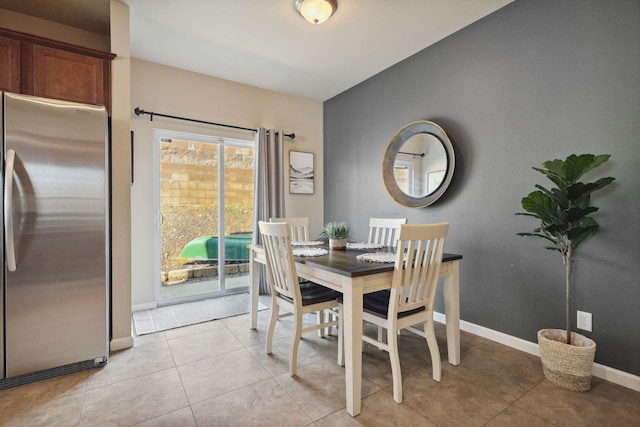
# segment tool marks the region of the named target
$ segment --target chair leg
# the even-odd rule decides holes
[[[318,325],[319,325],[325,322],[325,311],[323,310],[318,310],[317,313],[317,321]],[[318,336],[320,337],[324,337],[325,335],[325,329],[327,328],[322,328],[317,330]]]
[[[442,373],[441,368],[441,359],[439,350],[435,334],[434,325],[433,320],[428,320],[424,325],[424,330],[430,353],[431,358],[432,360],[433,378],[436,381],[441,381],[441,377]]]
[[[272,354],[272,343],[275,326],[279,316],[279,307],[276,298],[272,298],[271,318],[269,324],[267,333],[267,337],[266,350],[267,354]]]
[[[302,323],[302,317],[301,313],[297,312],[294,315],[294,328],[293,335],[290,352],[289,361],[289,370],[290,376],[295,376],[297,373],[297,359],[298,347],[301,339]]]
[[[344,323],[343,318],[343,306],[339,304],[339,311],[340,313],[338,321],[338,366],[345,366],[344,347],[344,337],[343,333],[344,329],[343,327]]]
[[[392,370],[393,388],[393,392],[394,400],[398,403],[402,403],[402,381],[398,348],[398,336],[397,331],[387,327],[387,335],[389,356]]]
[[[387,344],[388,343],[387,338],[387,333],[385,328],[381,326],[378,326],[378,337],[377,339],[379,342]],[[384,348],[379,346],[377,350],[384,351],[386,350]],[[397,331],[397,334],[400,335],[402,334],[402,329],[401,329]]]
[[[334,310],[328,309],[327,312],[327,322],[331,322],[336,321],[339,316],[336,314]],[[330,336],[332,331],[332,326],[328,326],[326,329],[326,336]]]

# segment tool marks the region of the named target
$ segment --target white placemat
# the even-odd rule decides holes
[[[347,248],[350,249],[379,249],[384,247],[385,245],[378,243],[372,243],[360,242],[358,243],[347,243]]]
[[[328,250],[321,248],[296,248],[292,250],[294,256],[303,256],[307,257],[320,256],[328,254]]]
[[[375,253],[367,253],[358,255],[357,258],[358,260],[367,262],[384,263],[395,263],[396,254],[391,252],[377,252]]]
[[[321,245],[325,242],[321,241],[293,241],[291,242],[292,246],[314,246]]]

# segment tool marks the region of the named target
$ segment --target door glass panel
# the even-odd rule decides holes
[[[225,279],[224,283],[225,289],[229,291],[249,288],[249,251],[246,246],[251,243],[253,226],[254,176],[254,149],[250,147],[244,147],[225,145],[224,150],[224,193],[225,243]]]
[[[244,146],[234,146],[233,141],[219,140],[219,142],[199,142],[191,139],[160,138],[160,180],[159,209],[160,210],[160,290],[158,303],[160,305],[200,299],[225,294],[228,291],[244,291],[249,287],[248,261],[242,256],[246,250],[246,244],[250,243],[253,217],[253,145],[245,143]],[[246,242],[243,239],[248,232],[249,242]],[[245,251],[237,252],[244,245]]]

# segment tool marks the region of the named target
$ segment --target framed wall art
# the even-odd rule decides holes
[[[292,194],[314,194],[314,154],[312,153],[293,151],[289,151],[289,192]]]

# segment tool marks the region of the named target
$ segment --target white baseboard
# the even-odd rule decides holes
[[[140,304],[132,305],[132,312],[147,310],[151,310],[157,308],[157,302],[153,301],[155,302],[151,302]]]
[[[462,320],[459,325],[461,330],[502,344],[539,357],[540,356],[538,344],[525,340]],[[592,373],[593,376],[600,378],[636,391],[640,391],[640,377],[629,373],[596,363],[594,363]],[[434,312],[434,320],[441,323],[446,323],[446,317],[443,313]]]
[[[122,350],[124,349],[133,347],[134,343],[132,335],[127,337],[124,337],[120,338],[112,339],[110,343],[110,351],[115,351]]]

